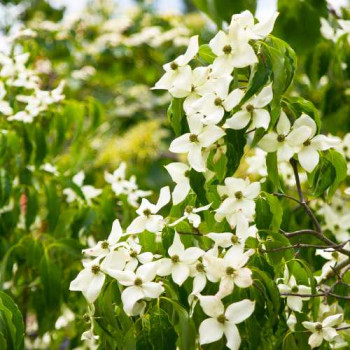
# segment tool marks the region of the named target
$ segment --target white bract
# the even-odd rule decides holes
[[[150,203],[147,199],[143,198],[140,207],[135,211],[139,216],[134,219],[131,223],[127,229],[127,233],[134,234],[142,232],[146,230],[155,233],[161,231],[164,225],[164,220],[162,215],[157,214],[165,205],[169,203],[170,199],[170,191],[169,187],[163,187],[160,191],[159,198],[157,204]]]
[[[310,116],[303,114],[294,122],[294,128],[305,127],[309,127],[311,131],[309,138],[306,140],[304,142],[298,151],[298,159],[300,164],[306,172],[312,172],[318,164],[320,156],[319,155],[319,151],[323,151],[333,147],[337,145],[338,141],[334,139],[328,137],[324,135],[316,135],[317,130],[317,126],[314,120]]]
[[[186,93],[189,94],[192,88],[191,79],[191,68],[188,64],[196,55],[198,51],[198,36],[193,36],[190,40],[187,50],[185,54],[180,56],[173,61],[164,65],[163,67],[166,72],[163,76],[155,85],[154,89],[163,89],[167,90],[175,96],[173,97],[184,97]]]
[[[212,145],[222,137],[226,134],[223,129],[215,125],[211,125],[205,126],[201,123],[200,118],[193,116],[188,118],[190,132],[183,135],[173,140],[169,148],[170,151],[174,153],[187,153],[188,162],[192,168],[199,172],[203,172],[206,170],[206,166],[204,158],[202,154],[202,149],[208,147]]]
[[[245,267],[250,257],[254,252],[253,250],[244,251],[242,247],[238,245],[233,245],[226,253],[223,258],[220,258],[212,256],[205,256],[204,260],[207,264],[207,272],[216,279],[220,280],[219,290],[216,295],[222,298],[232,293],[235,284],[236,285],[241,288],[246,288],[253,284],[252,277],[251,278],[252,273],[249,268]]]
[[[201,345],[211,343],[220,340],[225,334],[226,340],[226,346],[231,350],[238,350],[241,343],[241,338],[238,329],[236,325],[244,321],[251,316],[254,310],[255,303],[249,299],[245,299],[230,305],[225,309],[224,305],[218,297],[212,296],[200,296],[200,304],[205,314],[211,317],[206,319],[200,324],[199,331],[199,340]]]
[[[290,274],[287,266],[284,271],[284,278],[280,280],[284,282],[277,285],[280,292],[281,293],[301,294],[310,295],[311,293],[311,288],[307,286],[297,284],[294,276]],[[295,295],[283,296],[282,297],[287,298],[287,304],[290,309],[294,311],[301,312],[303,304],[303,300],[309,300],[309,297],[302,297]]]
[[[231,118],[227,119],[224,125],[224,128],[229,128],[233,129],[238,130],[245,128],[252,120],[251,128],[262,128],[267,129],[269,125],[270,121],[270,116],[269,111],[264,108],[272,101],[273,95],[272,88],[272,84],[270,84],[263,88],[260,93],[254,96],[247,101],[242,105],[241,110],[233,114]]]
[[[100,293],[104,283],[105,279],[105,273],[101,272],[101,268],[99,262],[100,258],[99,257],[91,261],[84,264],[84,268],[78,275],[71,283],[69,289],[72,291],[81,291],[86,299],[90,303],[94,303],[98,297]]]
[[[176,184],[172,193],[173,204],[176,205],[184,201],[191,189],[190,184],[189,176],[190,174],[190,170],[189,166],[183,163],[178,162],[174,162],[167,165],[165,167],[172,179]]]
[[[141,266],[137,269],[135,273],[131,271],[127,271],[107,270],[107,273],[121,284],[126,287],[122,293],[121,297],[126,314],[133,316],[141,314],[145,307],[145,303],[140,303],[141,300],[158,298],[165,288],[159,283],[153,282],[156,276],[156,264],[152,262]]]
[[[278,159],[281,161],[287,161],[292,158],[294,154],[298,149],[298,147],[304,143],[311,135],[311,129],[306,126],[302,126],[295,128],[291,129],[291,124],[286,114],[282,111],[278,122],[276,126],[276,132],[272,131],[267,134],[260,140],[259,145],[264,151],[269,152],[277,152]]]
[[[343,319],[343,314],[336,314],[326,318],[321,322],[312,322],[306,321],[302,322],[303,326],[307,329],[312,332],[312,335],[309,337],[308,344],[313,348],[320,346],[322,344],[323,340],[330,341],[339,335],[334,327],[338,325]]]
[[[204,253],[200,248],[195,247],[191,247],[186,249],[181,241],[179,234],[175,231],[173,244],[169,247],[168,252],[170,258],[163,258],[158,261],[158,269],[157,274],[161,276],[167,276],[171,274],[173,280],[176,284],[181,285],[183,284],[185,280],[189,277],[190,273],[190,265],[194,264]]]
[[[212,204],[208,204],[208,205],[202,207],[196,208],[191,207],[193,206],[187,206],[185,209],[184,215],[174,222],[168,225],[171,226],[169,227],[175,226],[182,221],[186,219],[190,222],[189,223],[193,225],[193,227],[198,228],[201,222],[201,217],[197,213],[208,210]]]

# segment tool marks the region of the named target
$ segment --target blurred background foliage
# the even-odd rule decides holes
[[[13,52],[30,52],[28,68],[38,72],[44,90],[52,90],[63,80],[67,81],[64,91],[66,99],[29,125],[0,118],[0,232],[1,288],[13,298],[23,315],[29,349],[73,349],[81,346],[80,335],[85,329],[84,316],[86,304],[79,294],[68,292],[68,285],[80,268],[81,248],[107,236],[112,222],[117,217],[128,223],[134,214],[134,209],[124,197],[117,197],[103,179],[104,171],[113,171],[123,161],[128,162],[128,173],[136,175],[140,188],[155,191],[171,181],[163,168],[170,158],[167,150],[172,134],[167,117],[167,109],[170,99],[169,95],[149,90],[163,73],[162,66],[183,52],[190,36],[199,33],[202,38],[209,39],[216,26],[223,27],[233,14],[249,8],[253,13],[257,7],[256,0],[185,0],[183,8],[184,14],[159,14],[149,1],[138,1],[137,7],[125,12],[116,2],[104,0],[89,1],[77,18],[64,18],[65,9],[56,9],[44,0],[1,0],[3,16],[1,31],[5,37],[14,37],[14,23],[10,13],[16,20],[17,35],[11,48]],[[297,53],[298,63],[296,80],[286,95],[295,96],[302,95],[313,102],[322,116],[324,129],[342,136],[350,131],[350,53],[348,36],[344,34],[337,40],[326,39],[321,32],[321,18],[325,18],[336,27],[338,18],[350,19],[349,9],[336,10],[324,0],[278,0],[277,6],[280,13],[273,34],[287,41]],[[81,169],[86,173],[85,183],[103,190],[99,196],[89,201],[79,187],[72,179]],[[69,204],[63,191],[68,188],[72,189],[79,199]],[[17,311],[13,306],[10,311],[14,316]]]

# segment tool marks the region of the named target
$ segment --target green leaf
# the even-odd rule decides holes
[[[202,173],[196,172],[195,170],[191,169],[190,174],[190,185],[193,191],[196,193],[197,197],[201,204],[206,205],[204,204],[208,204],[208,201],[206,197],[205,184],[205,179]]]
[[[180,135],[182,130],[182,126],[181,122],[184,115],[183,108],[183,99],[179,99],[173,98],[170,105],[168,109],[168,117],[172,127],[177,137],[178,136]]]
[[[338,188],[340,183],[347,177],[347,163],[345,158],[340,153],[332,149],[327,152],[326,157],[330,162],[333,166],[335,170],[335,177],[328,191],[328,198],[330,199],[334,194]]]
[[[317,166],[311,175],[310,175],[313,180],[312,183],[312,188],[313,196],[318,197],[324,193],[333,183],[333,182],[336,177],[336,171],[333,165],[327,158],[322,155]]]
[[[283,340],[282,350],[299,350],[299,348],[296,342],[292,333],[290,332],[289,331]]]
[[[256,225],[258,229],[266,229],[271,230],[278,233],[282,220],[283,214],[283,210],[278,198],[272,195],[265,192],[262,192],[256,203]]]
[[[273,184],[275,188],[275,190],[279,190],[281,186],[280,187],[280,182],[278,170],[277,156],[277,152],[272,152],[267,154],[266,159],[266,163],[268,175],[268,177]]]
[[[227,147],[226,158],[227,156],[227,176],[233,176],[240,164],[240,161],[244,153],[244,148],[246,144],[246,139],[244,130],[235,130],[227,129],[225,139]]]
[[[10,176],[6,170],[2,168],[0,170],[0,207],[1,207],[6,204],[10,197],[12,186],[12,182]]]
[[[176,331],[178,335],[178,340],[177,344],[180,350],[193,350],[197,347],[195,346],[196,340],[196,330],[194,326],[193,322],[189,316],[188,312],[176,301],[165,297],[161,297],[161,299],[170,303],[176,313],[178,317],[178,322],[174,325]]]
[[[313,104],[313,103],[304,99],[300,97],[287,97],[289,98],[284,98],[284,102],[286,103],[288,107],[294,114],[297,119],[302,113],[304,113],[310,116],[316,123],[318,131],[319,134],[321,130],[321,121],[318,110],[317,109]]]
[[[47,132],[42,126],[38,126],[37,128],[36,126],[34,137],[35,135],[35,162],[36,166],[37,166],[41,165],[46,155],[47,151],[46,139],[45,136]]]
[[[24,349],[24,327],[23,318],[17,306],[11,298],[4,292],[0,291],[0,343],[6,344],[7,348],[15,350],[20,350]],[[3,348],[6,349],[6,347]]]
[[[199,57],[205,61],[206,63],[211,64],[213,63],[216,57],[216,56],[212,51],[209,45],[208,44],[204,44],[199,47]]]

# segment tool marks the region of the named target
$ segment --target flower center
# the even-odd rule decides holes
[[[131,256],[129,257],[136,258],[137,256],[137,252],[133,250],[131,250],[129,254]]]
[[[196,266],[196,270],[199,272],[204,272],[204,265],[202,263],[198,263]]]
[[[340,227],[337,223],[334,227],[334,230],[338,231],[340,228]]]
[[[84,322],[89,323],[90,322],[90,318],[89,314],[85,313],[83,316],[83,318]]]
[[[221,98],[217,97],[214,101],[215,106],[221,106],[223,101],[222,100]]]
[[[179,67],[177,63],[176,62],[172,62],[170,65],[170,68],[173,70],[175,70]]]
[[[174,263],[178,263],[180,260],[178,255],[173,255],[171,258],[172,262]]]
[[[293,286],[291,289],[291,290],[293,293],[297,293],[299,290],[298,286]]]
[[[239,240],[237,236],[233,235],[231,238],[231,242],[234,244],[237,244]]]
[[[198,142],[198,136],[195,134],[190,134],[189,137],[190,142]]]
[[[143,212],[144,215],[148,217],[149,216],[151,215],[151,210],[149,209],[145,209]]]
[[[193,206],[188,206],[185,208],[185,212],[189,214],[192,213],[193,209]]]
[[[349,148],[347,147],[349,146],[344,146],[343,149],[344,152],[347,152]]]
[[[322,329],[323,328],[321,323],[317,323],[315,327],[315,328],[317,331],[321,331]]]
[[[232,51],[232,46],[230,45],[225,45],[223,48],[223,52],[226,54],[230,54]]]
[[[246,106],[246,110],[250,113],[253,112],[254,108],[254,106],[250,104]]]
[[[243,194],[242,191],[239,191],[235,192],[235,195],[236,199],[242,199],[243,198]]]
[[[136,286],[138,286],[142,285],[142,281],[141,278],[136,278],[134,282],[135,287]]]
[[[218,322],[224,324],[226,322],[226,318],[224,314],[220,315],[219,315],[217,319]]]
[[[279,136],[278,134],[277,141],[280,142],[284,142],[285,140],[285,135],[280,134]]]
[[[189,178],[190,176],[190,170],[186,170],[188,171],[185,171],[184,176]]]
[[[102,249],[107,249],[109,247],[109,243],[107,241],[103,241],[101,245]]]
[[[332,254],[331,254],[333,258],[337,259],[339,256],[338,252],[332,252]]]
[[[311,142],[309,139],[307,140],[303,143],[304,146],[308,146],[312,143]]]
[[[99,271],[100,273],[100,266],[96,265],[93,265],[91,268],[92,273],[97,274]]]
[[[230,276],[231,276],[235,273],[235,269],[234,268],[229,266],[229,267],[226,268],[226,274]]]
[[[336,208],[336,210],[340,212],[340,210],[341,212],[343,208],[342,207],[342,206],[338,205]]]
[[[228,198],[228,195],[225,194],[221,196],[221,200],[223,201]]]

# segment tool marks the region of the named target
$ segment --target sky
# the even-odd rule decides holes
[[[269,18],[276,9],[277,5],[277,0],[258,0],[258,6],[256,16],[259,20]],[[162,12],[169,12],[173,11],[177,12],[181,12],[182,6],[181,0],[154,0],[159,11]],[[85,6],[86,0],[73,1],[71,0],[49,0],[50,3],[58,5],[58,6],[63,5],[67,6],[68,13],[73,14],[78,11]],[[350,5],[350,0],[328,0],[329,3],[336,8],[338,8],[341,6]],[[132,6],[133,0],[116,0],[122,7],[127,8]]]

